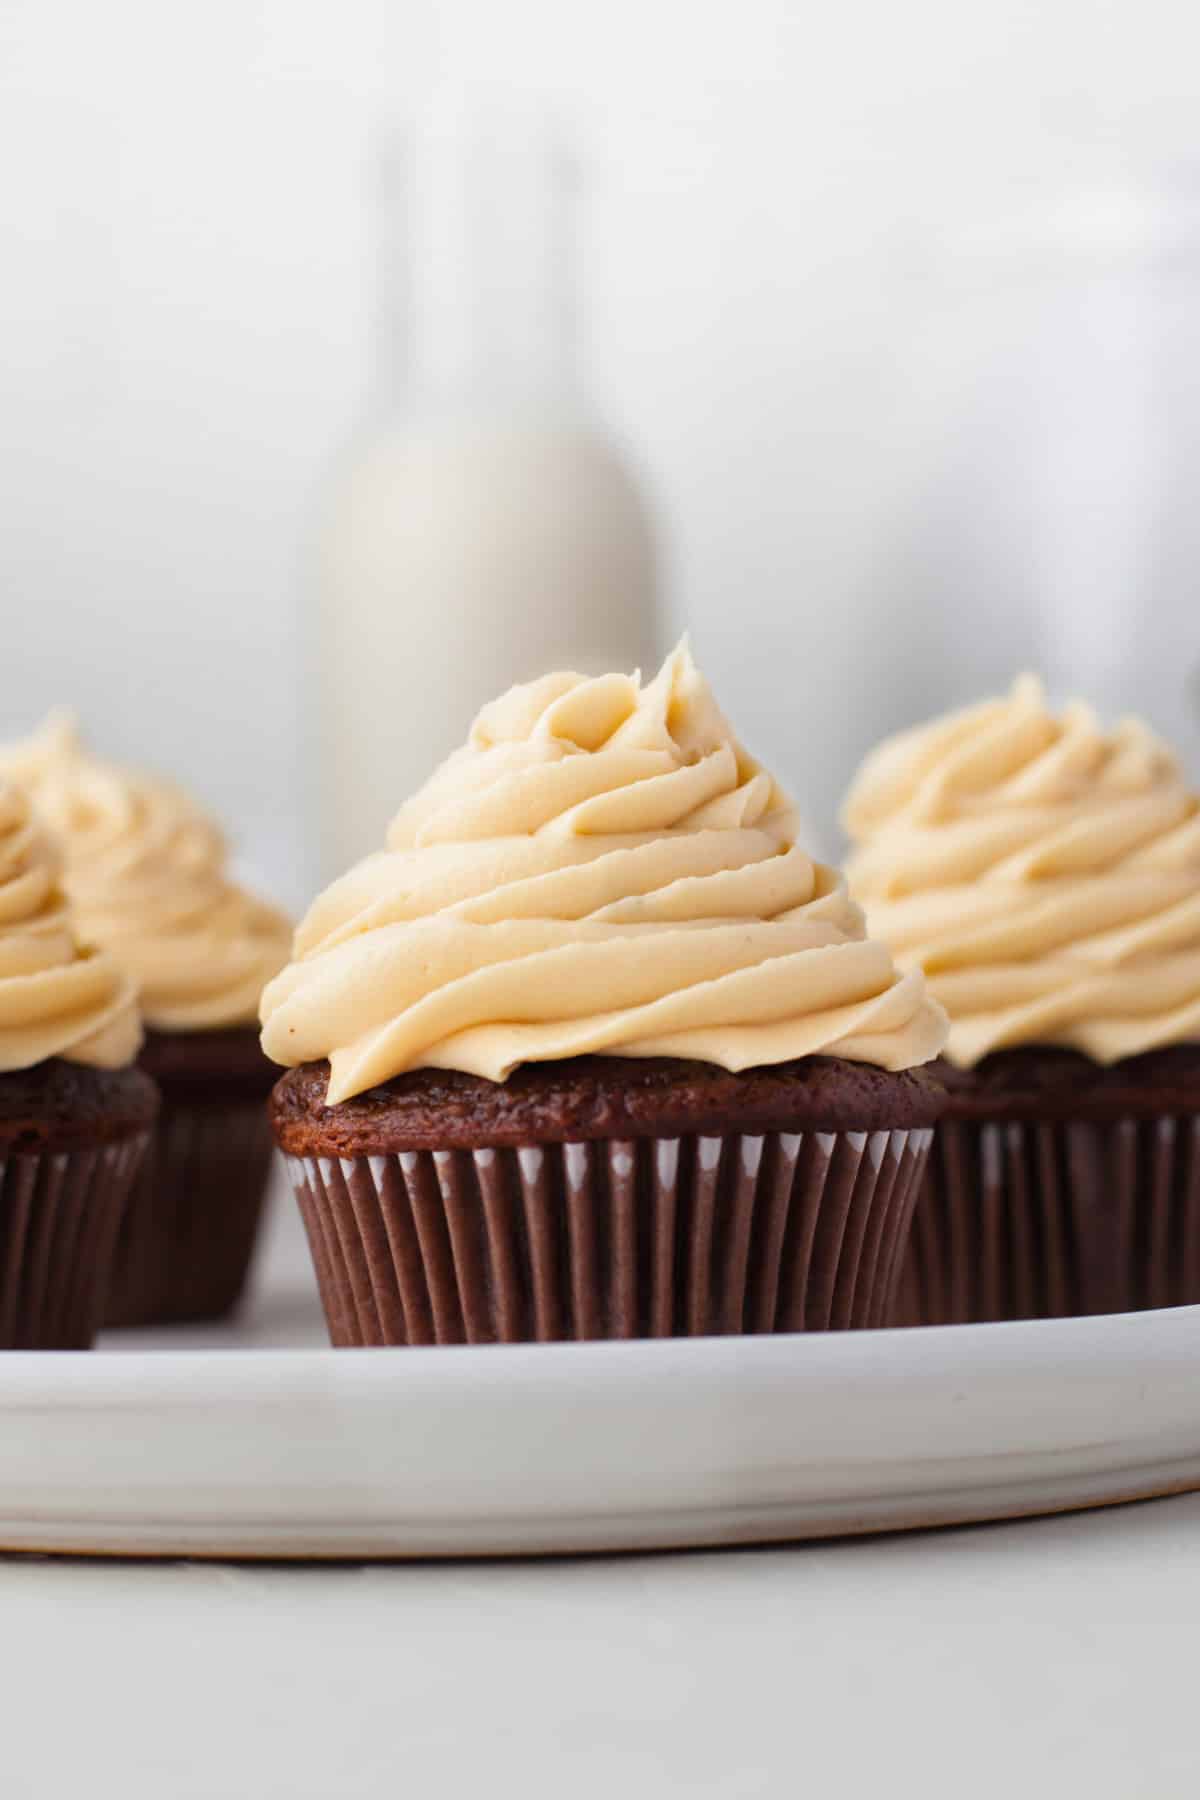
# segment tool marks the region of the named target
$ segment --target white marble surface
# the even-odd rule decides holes
[[[1196,1794],[1200,1767],[1194,1696],[1196,1619],[1200,1608],[1200,1495],[1087,1515],[793,1549],[528,1564],[292,1568],[11,1561],[0,1563],[0,1611],[5,1649],[3,1761],[6,1800],[73,1794],[311,1800],[512,1793],[528,1800],[630,1796],[920,1795],[923,1800],[1006,1800],[1014,1794],[1165,1800]]]
[[[0,1559],[0,1793],[8,1800],[87,1794],[133,1800],[375,1800],[375,1796],[520,1794],[521,1800],[821,1795],[970,1800],[1041,1794],[1104,1800],[1173,1800],[1200,1790],[1200,1732],[1194,1716],[1196,1619],[1200,1616],[1200,1495],[1045,1520],[778,1549],[526,1563],[306,1566]],[[287,1213],[272,1220],[271,1263],[302,1270]],[[287,1318],[252,1314],[247,1331],[287,1331]],[[309,1320],[297,1312],[293,1342],[309,1337]]]

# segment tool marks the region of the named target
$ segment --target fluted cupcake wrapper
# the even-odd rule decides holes
[[[232,1311],[245,1287],[258,1230],[274,1146],[262,1098],[189,1104],[167,1096],[146,1158],[121,1225],[105,1322],[111,1328],[219,1319]]]
[[[1106,1313],[1200,1302],[1200,1117],[1165,1117],[1104,1122],[943,1122],[917,1206],[896,1304],[897,1323],[932,1324]]]
[[[782,1133],[577,1142],[506,1149],[416,1151],[345,1158],[288,1156],[289,1175],[303,1214],[332,1341],[337,1346],[539,1341],[818,1330],[870,1326],[885,1320],[932,1131]]]
[[[85,1349],[93,1342],[106,1300],[118,1228],[130,1188],[147,1149],[148,1133],[141,1133],[118,1142],[93,1148],[0,1155],[0,1349]]]

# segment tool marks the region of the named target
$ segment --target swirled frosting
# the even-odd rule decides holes
[[[33,821],[28,800],[16,787],[0,780],[0,1072],[28,1069],[54,1056],[100,1068],[119,1068],[131,1062],[141,1046],[141,1030],[134,989],[109,955],[79,948],[67,902],[60,886],[58,857]]]
[[[39,817],[63,850],[65,887],[81,938],[107,950],[136,985],[147,1024],[168,1033],[255,1023],[262,986],[286,962],[291,926],[283,915],[233,884],[226,875],[226,848],[219,827],[188,796],[170,784],[94,758],[83,750],[69,721],[55,716],[26,742],[0,752],[0,771],[28,791]]]
[[[294,960],[263,993],[264,1049],[283,1065],[330,1059],[329,1102],[337,1103],[416,1066],[458,1069],[499,1081],[519,1064],[592,1053],[681,1056],[737,1070],[821,1052],[901,1070],[934,1057],[944,1038],[944,1017],[928,1000],[920,973],[899,976],[886,950],[866,940],[860,913],[837,875],[811,860],[797,842],[795,813],[777,784],[737,743],[683,646],[646,687],[636,677],[557,674],[513,689],[478,715],[467,742],[396,815],[386,850],[360,863],[317,900],[296,934]]]
[[[888,740],[866,761],[848,796],[843,821],[860,846],[847,865],[851,890],[865,907],[870,928],[889,944],[902,967],[921,968],[952,1019],[947,1056],[969,1068],[991,1051],[1032,1043],[1074,1048],[1103,1063],[1200,1037],[1200,805],[1170,750],[1141,722],[1128,718],[1107,732],[1082,702],[1051,713],[1037,679],[1023,675],[1007,695]]]

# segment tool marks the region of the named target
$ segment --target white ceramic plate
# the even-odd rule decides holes
[[[1121,1500],[1200,1486],[1200,1308],[1083,1320],[914,1331],[648,1343],[352,1352],[322,1349],[323,1333],[298,1243],[276,1232],[259,1296],[242,1328],[152,1339],[125,1333],[92,1354],[0,1356],[0,1548],[168,1555],[347,1557],[553,1552],[750,1542],[975,1520]]]

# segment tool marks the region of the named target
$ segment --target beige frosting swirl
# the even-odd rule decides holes
[[[921,967],[952,1020],[947,1056],[967,1068],[992,1050],[1035,1043],[1077,1048],[1102,1063],[1200,1037],[1200,805],[1171,753],[1143,723],[1129,718],[1107,733],[1087,706],[1073,702],[1057,716],[1048,711],[1039,681],[1024,675],[1007,695],[888,740],[866,761],[848,796],[843,821],[861,847],[847,865],[851,889],[866,909],[870,927],[889,943],[902,967]]]
[[[870,942],[840,878],[808,857],[796,841],[796,816],[776,783],[737,743],[683,646],[648,687],[636,677],[557,674],[512,690],[478,715],[467,742],[395,816],[386,851],[365,860],[319,898],[296,934],[295,960],[263,993],[264,1049],[283,1065],[330,1058],[329,1102],[336,1103],[418,1065],[454,1068],[501,1081],[517,1064],[594,1053],[693,1057],[735,1070],[822,1052],[902,1070],[933,1057],[944,1039],[944,1016],[928,1001],[920,974],[899,977],[886,950]]]
[[[202,1030],[255,1022],[263,984],[286,962],[291,926],[282,914],[243,891],[226,877],[226,848],[218,826],[173,785],[96,759],[81,749],[70,721],[55,717],[25,743],[0,752],[0,772],[24,787],[65,855],[64,884],[82,938],[107,950],[136,984],[147,1024],[164,1032]]]
[[[67,903],[60,887],[58,858],[32,820],[28,799],[15,787],[0,780],[0,1071],[26,1070],[54,1056],[105,1069],[130,1064],[142,1044],[134,987],[109,956],[79,948]]]

